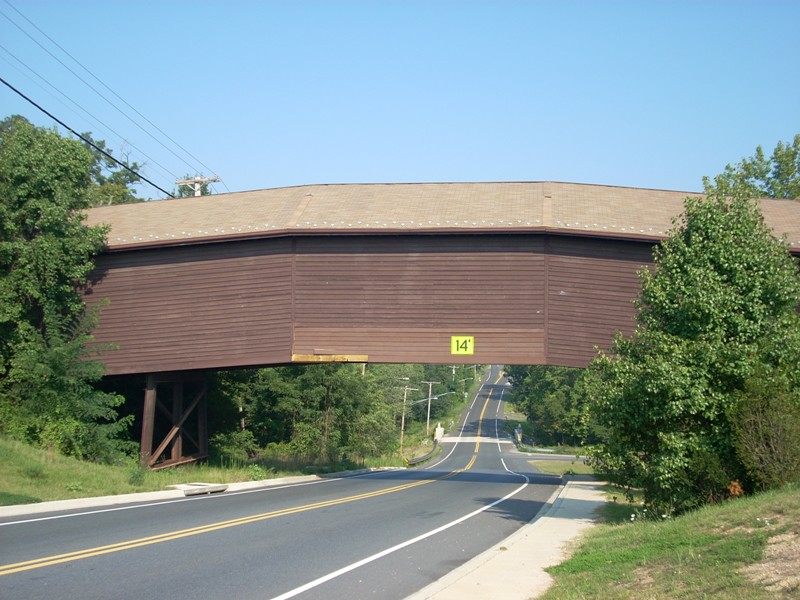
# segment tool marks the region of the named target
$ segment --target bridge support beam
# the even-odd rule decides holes
[[[142,434],[140,450],[140,463],[147,467],[157,469],[199,460],[208,457],[207,398],[207,384],[204,377],[195,373],[148,374],[145,389],[143,411]],[[159,400],[159,390],[168,391],[163,388],[171,389],[171,401],[169,406]],[[188,405],[185,401],[187,392],[190,398]],[[184,454],[187,448],[192,450],[191,454]],[[156,439],[161,440],[154,450]]]

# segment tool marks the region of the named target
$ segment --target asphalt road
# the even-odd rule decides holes
[[[501,433],[502,399],[505,389],[495,368],[454,434],[446,437],[438,461],[423,468],[391,471],[291,485],[144,504],[31,516],[0,521],[0,596],[3,600],[47,598],[115,599],[212,598],[394,599],[406,597],[495,544],[532,519],[560,483],[559,478],[536,473]]]

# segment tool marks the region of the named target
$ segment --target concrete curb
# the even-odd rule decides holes
[[[0,507],[0,518],[20,516],[87,508],[96,508],[143,502],[153,502],[187,497],[183,489],[171,489],[160,491],[134,493],[111,496],[94,497],[64,500],[50,501],[38,503],[6,506]],[[228,492],[295,484],[319,480],[318,476],[310,475],[228,484],[227,488]]]

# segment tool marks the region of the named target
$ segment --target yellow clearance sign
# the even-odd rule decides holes
[[[474,336],[451,336],[451,355],[474,355]]]

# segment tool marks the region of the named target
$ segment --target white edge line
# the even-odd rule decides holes
[[[386,549],[342,568],[271,599],[272,600],[287,600],[333,579],[404,548],[442,532],[471,518],[497,505],[514,496],[524,489],[529,483],[527,476],[519,474],[526,479],[521,486],[504,497],[476,510],[453,521],[421,535]]]
[[[498,452],[502,453],[500,436],[499,433],[499,411],[502,405],[504,393],[505,389],[501,389],[500,396],[498,400],[496,411],[495,424],[495,433],[498,450]],[[505,468],[505,465],[501,456],[501,463],[502,461]]]

